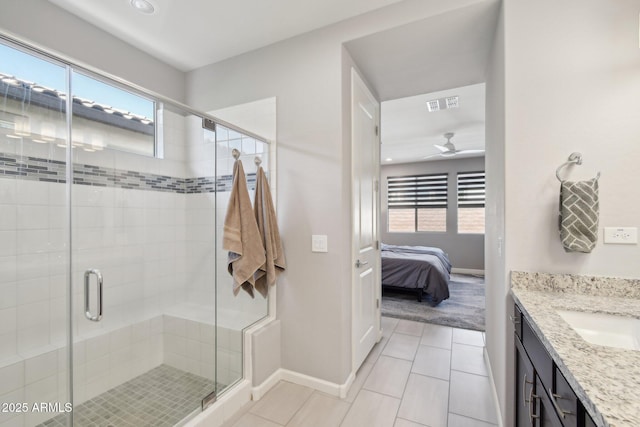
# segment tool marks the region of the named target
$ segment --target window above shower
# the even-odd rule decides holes
[[[70,74],[72,93],[73,127],[71,141],[75,149],[91,152],[113,149],[153,157],[162,157],[161,133],[158,129],[162,111],[156,102],[115,84],[80,71],[72,70]],[[61,65],[45,61],[33,55],[0,43],[0,90],[2,105],[0,116],[0,132],[10,138],[21,139],[23,143],[50,144],[66,148],[67,140],[66,122],[60,119],[59,114],[66,111],[67,85],[64,73],[52,72],[51,68],[62,69]],[[28,111],[23,107],[29,105]]]
[[[74,71],[71,76],[73,92],[73,107],[74,123],[72,135],[72,142],[75,147],[81,148],[85,151],[99,151],[105,149],[114,149],[139,154],[158,157],[156,123],[156,118],[161,112],[156,110],[156,102],[83,73]]]

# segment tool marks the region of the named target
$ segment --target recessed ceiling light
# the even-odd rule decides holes
[[[388,162],[394,160],[391,158],[387,158],[384,160]]]
[[[152,3],[146,0],[131,0],[131,6],[142,13],[148,14],[152,14],[155,10],[155,8]]]

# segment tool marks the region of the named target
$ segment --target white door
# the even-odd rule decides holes
[[[379,115],[379,104],[353,68],[351,74],[352,96],[352,193],[353,235],[352,266],[353,270],[352,287],[352,337],[353,373],[358,369],[374,345],[379,340],[380,328],[380,310],[379,306],[381,289],[380,280],[380,262],[378,236],[378,214],[379,210],[378,195],[379,166],[380,162],[379,153],[380,145],[378,133]]]

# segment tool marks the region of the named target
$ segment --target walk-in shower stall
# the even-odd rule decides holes
[[[251,187],[256,155],[268,171],[268,149],[266,141],[193,110],[15,41],[0,38],[0,404],[0,426],[171,426],[198,412],[210,397],[223,392],[242,377],[242,330],[267,315],[268,302],[259,295],[254,299],[243,293],[234,298],[221,244],[223,222],[232,181],[232,148],[241,151]]]

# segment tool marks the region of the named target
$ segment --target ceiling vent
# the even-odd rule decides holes
[[[451,96],[448,97],[427,101],[427,108],[429,112],[433,112],[446,109],[459,108],[459,96]]]
[[[440,109],[439,101],[437,100],[432,100],[427,102],[427,107],[429,112],[439,111]]]

